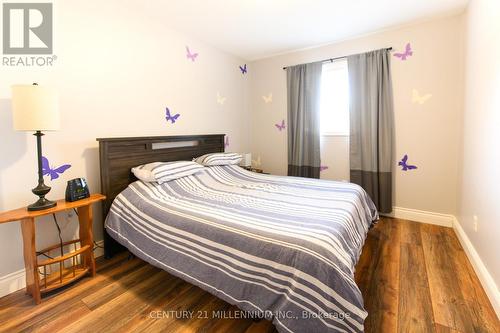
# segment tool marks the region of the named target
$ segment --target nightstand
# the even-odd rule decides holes
[[[252,167],[248,167],[242,166],[243,169],[244,167],[244,169],[252,172],[266,174],[270,174],[265,172],[261,169]]]
[[[28,211],[25,207],[5,212],[0,213],[0,224],[9,222],[20,221],[22,230],[24,259],[26,272],[26,292],[32,295],[36,304],[41,303],[41,294],[47,292],[57,289],[77,280],[86,275],[95,276],[95,262],[93,252],[94,240],[93,242],[92,209],[92,204],[104,200],[105,196],[98,194],[93,194],[88,198],[72,202],[67,202],[64,200],[58,200],[56,206],[49,209],[38,211]],[[75,251],[56,257],[40,261],[37,258],[37,253],[35,246],[35,218],[53,214],[75,208],[78,214],[79,226],[79,239],[74,240],[63,243],[65,246],[75,244]],[[39,268],[43,268],[45,270],[48,265],[58,265],[59,269],[53,273],[45,274],[41,279]],[[40,250],[38,254],[47,252],[54,249],[58,248],[59,244]],[[71,259],[73,265],[67,269],[64,264]],[[80,263],[75,263],[78,255],[80,259]],[[76,249],[77,242],[80,246]]]

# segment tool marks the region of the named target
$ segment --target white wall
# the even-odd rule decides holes
[[[462,40],[463,24],[462,15],[459,15],[369,35],[360,38],[324,46],[276,56],[253,62],[249,67],[251,78],[250,94],[252,119],[252,153],[261,156],[263,170],[271,173],[287,174],[287,162],[286,132],[277,131],[274,124],[286,118],[286,76],[281,67],[368,51],[391,46],[400,51],[410,41],[415,54],[407,61],[392,60],[395,113],[395,126],[396,144],[394,166],[395,196],[395,206],[446,214],[456,214],[457,169],[462,101]],[[348,139],[340,137],[324,137],[322,141],[322,162],[331,168],[322,174],[323,178],[342,180],[348,173]],[[405,154],[409,154],[409,162],[418,165],[418,170],[404,173],[397,168],[397,161]],[[412,103],[412,88],[417,89],[421,94],[430,93],[434,96],[422,105]],[[265,104],[261,96],[273,92],[273,102]]]
[[[162,22],[139,12],[141,8],[122,5],[121,1],[96,1],[56,0],[54,6],[56,65],[52,68],[7,68],[0,65],[0,210],[12,209],[32,203],[37,198],[29,191],[37,184],[35,140],[31,133],[13,132],[12,125],[10,90],[12,84],[29,84],[33,82],[56,87],[59,91],[63,126],[60,131],[47,133],[43,141],[44,153],[55,167],[68,162],[73,166],[58,179],[51,182],[46,178],[47,185],[53,186],[49,198],[62,198],[67,180],[77,177],[86,177],[93,192],[99,191],[99,169],[97,137],[160,135],[226,133],[231,137],[229,150],[243,151],[248,148],[249,133],[244,124],[248,122],[245,110],[245,87],[247,78],[242,76],[238,68],[242,61],[191,38],[167,29]],[[24,268],[20,227],[18,223],[0,224],[0,277]],[[38,247],[57,242],[56,230],[50,218],[37,223]],[[66,239],[74,235],[77,229],[75,220],[59,215]],[[175,125],[166,124],[164,117],[165,106],[182,115]],[[197,61],[193,63],[185,58],[185,45],[200,53]],[[96,210],[94,227],[97,240],[102,239],[102,223]],[[217,91],[228,98],[223,106],[216,103]]]
[[[466,17],[465,103],[463,141],[463,152],[458,201],[458,220],[494,281],[497,301],[500,300],[498,289],[500,285],[500,242],[500,212],[499,208],[500,196],[500,151],[499,147],[500,139],[500,45],[499,41],[500,29],[500,2],[496,0],[474,0],[470,2]],[[478,217],[478,225],[477,232],[474,231],[474,216]]]

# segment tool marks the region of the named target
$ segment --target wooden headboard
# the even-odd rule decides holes
[[[102,216],[104,221],[115,197],[131,183],[137,180],[131,172],[131,168],[143,164],[159,161],[164,162],[182,160],[191,160],[195,157],[208,153],[219,152],[224,152],[224,134],[207,135],[164,136],[144,137],[106,138],[98,138],[100,159],[101,192],[107,197],[102,206]],[[104,240],[105,256],[108,258],[125,249],[104,231]]]

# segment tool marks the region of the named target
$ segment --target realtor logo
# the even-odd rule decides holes
[[[52,54],[53,50],[53,12],[52,3],[3,3],[3,55]]]

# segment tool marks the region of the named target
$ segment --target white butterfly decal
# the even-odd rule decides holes
[[[419,93],[416,89],[413,89],[412,94],[412,103],[417,103],[421,105],[425,103],[427,101],[432,97],[432,94],[426,94],[422,96]]]
[[[270,93],[266,96],[263,95],[262,98],[266,104],[271,103],[273,99],[273,97],[272,93]]]
[[[217,103],[221,105],[225,105],[224,104],[226,100],[226,97],[221,96],[219,92],[217,92]]]
[[[257,160],[252,159],[252,166],[256,167],[260,167],[261,165],[261,156],[259,155],[257,159]]]

